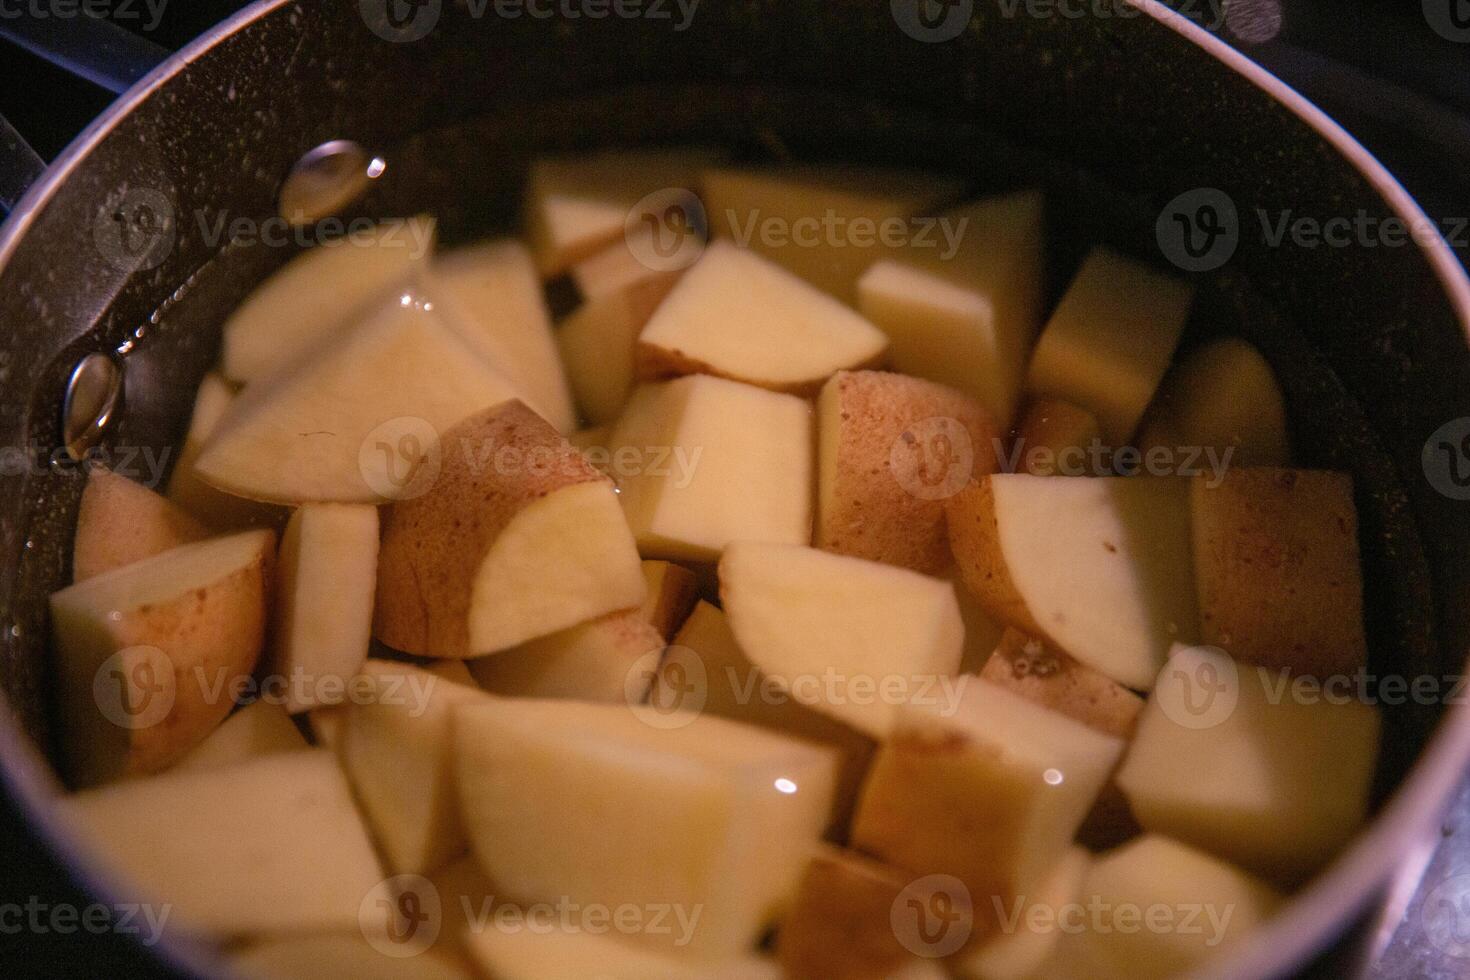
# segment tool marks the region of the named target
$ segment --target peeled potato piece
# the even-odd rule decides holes
[[[398,501],[385,513],[373,634],[392,648],[417,655],[460,659],[495,653],[617,610],[638,606],[647,597],[638,554],[612,485],[542,419],[520,402],[509,402],[471,417],[445,435],[447,451],[439,477],[422,497]]]
[[[1060,399],[1045,397],[1034,400],[1023,414],[1012,451],[1014,460],[1019,464],[1007,471],[1022,471],[1038,476],[1095,476],[1110,475],[1094,465],[1093,447],[1103,448],[1102,435],[1097,418],[1087,410]]]
[[[557,331],[557,341],[579,408],[593,424],[615,421],[625,404],[635,384],[635,349],[639,335],[659,305],[677,282],[677,273],[657,273],[647,279],[589,300],[563,320]]]
[[[750,953],[712,960],[645,947],[611,929],[606,935],[583,928],[527,927],[512,931],[493,927],[471,932],[466,941],[471,956],[496,980],[542,980],[549,977],[594,977],[598,980],[780,980],[781,972],[775,963]],[[681,926],[671,916],[669,927],[682,936]]]
[[[1227,456],[1230,466],[1289,466],[1290,454],[1286,412],[1282,392],[1268,363],[1257,349],[1239,338],[1225,337],[1205,344],[1189,353],[1166,374],[1139,434],[1139,447],[1146,452],[1153,447],[1205,447]]]
[[[236,711],[178,763],[176,768],[207,768],[245,761],[259,756],[307,748],[307,742],[288,714],[279,704],[258,700]]]
[[[967,980],[1028,980],[1050,976],[1044,968],[1067,928],[1074,927],[1067,915],[1076,903],[1091,862],[1089,853],[1079,846],[1066,850],[1046,874],[1042,883],[1004,910],[1000,931],[959,956],[956,973]]]
[[[530,641],[513,649],[467,662],[476,682],[486,690],[503,695],[550,698],[574,698],[582,700],[642,704],[651,681],[651,668],[638,669],[641,663],[656,662],[665,645],[664,636],[636,610],[612,613]]]
[[[251,945],[230,957],[231,968],[246,980],[299,980],[303,977],[349,976],[356,980],[471,980],[472,974],[466,966],[444,955],[431,952],[416,953],[412,956],[392,956],[373,946],[358,932],[273,938]]]
[[[90,471],[79,508],[73,551],[73,581],[80,581],[208,536],[207,528],[178,506],[141,484],[98,466]]]
[[[186,438],[171,472],[166,494],[169,499],[217,531],[225,531],[250,527],[278,527],[285,523],[288,513],[285,508],[233,495],[217,489],[202,479],[195,465],[209,438],[236,398],[235,388],[221,374],[211,371],[204,376],[198,388]]]

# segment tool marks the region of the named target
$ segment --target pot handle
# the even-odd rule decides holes
[[[22,17],[0,19],[0,37],[63,69],[114,94],[121,94],[169,56],[169,51],[104,19],[83,15],[65,21],[55,18]],[[16,129],[0,115],[0,216],[13,210],[31,184],[45,171],[45,164]]]

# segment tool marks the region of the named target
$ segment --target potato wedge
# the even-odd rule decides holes
[[[635,384],[635,350],[639,335],[657,308],[678,281],[678,273],[657,273],[628,287],[589,300],[563,320],[557,331],[557,341],[578,406],[586,418],[595,425],[614,421],[622,410]]]
[[[308,748],[306,740],[283,708],[278,704],[263,700],[258,700],[236,711],[195,748],[176,764],[177,769],[200,769],[232,764],[277,752],[286,752]]]
[[[185,440],[171,471],[166,493],[169,499],[218,532],[255,527],[281,528],[290,514],[286,508],[233,495],[217,489],[202,479],[196,469],[196,462],[208,441],[236,398],[236,388],[221,375],[212,371],[204,376],[196,393],[194,406]]]
[[[645,700],[651,679],[649,670],[635,676],[640,663],[656,662],[665,647],[665,637],[637,610],[614,612],[528,642],[513,649],[466,662],[477,683],[486,690],[501,695],[641,704]]]
[[[73,548],[73,581],[78,582],[208,536],[208,529],[183,509],[146,486],[101,467],[90,469],[80,503]]]
[[[1106,467],[1094,466],[1092,446],[1103,447],[1102,434],[1096,415],[1063,399],[1043,397],[1034,399],[1023,414],[1012,451],[1014,457],[1020,464],[1019,470],[1037,476],[1096,476],[1111,475]]]

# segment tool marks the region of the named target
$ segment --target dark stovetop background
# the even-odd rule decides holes
[[[1470,0],[1281,0],[1281,28],[1272,40],[1251,44],[1224,30],[1223,35],[1325,109],[1381,159],[1434,219],[1470,218],[1470,41],[1458,43],[1440,36],[1430,26],[1432,8],[1458,9],[1461,18],[1470,18]],[[1470,975],[1470,959],[1447,955],[1447,947],[1470,955],[1470,933],[1455,945],[1432,923],[1470,924],[1470,786],[1468,782],[1439,830],[1403,866],[1401,882],[1380,915],[1375,942],[1384,951],[1372,975],[1377,980],[1443,980]],[[113,100],[109,94],[0,40],[0,112],[49,160]],[[158,27],[144,32],[135,16],[117,22],[168,49],[176,48],[244,4],[243,0],[190,0],[167,3]],[[67,976],[73,938],[52,935],[0,938],[0,977]],[[25,902],[41,867],[20,841],[0,840],[0,902]],[[1166,0],[1184,11],[1216,11],[1221,0]],[[131,977],[139,967],[120,952],[111,973]],[[1274,6],[1274,0],[1231,0],[1241,7]],[[1470,263],[1470,249],[1461,241],[1457,247],[1462,262]]]

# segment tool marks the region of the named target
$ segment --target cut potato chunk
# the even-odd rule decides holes
[[[1199,596],[1201,641],[1222,647],[1241,661],[1320,677],[1353,674],[1366,666],[1367,649],[1362,610],[1363,594],[1352,479],[1347,473],[1269,468],[1229,469],[1217,486],[1203,476],[1194,478],[1191,492],[1195,570]]]
[[[374,634],[389,647],[417,655],[460,659],[502,651],[612,611],[638,606],[647,596],[638,554],[611,483],[545,421],[520,402],[510,402],[471,417],[445,435],[447,451],[438,480],[420,497],[398,501],[387,512],[380,556]]]
[[[1239,338],[1227,337],[1206,344],[1193,351],[1167,373],[1146,415],[1138,443],[1144,452],[1156,446],[1175,448],[1183,446],[1214,449],[1236,467],[1289,465],[1290,455],[1286,410],[1282,393],[1268,363],[1258,350]]]
[[[626,232],[622,238],[571,267],[570,275],[584,304],[591,304],[602,298],[627,291],[650,280],[660,278],[676,278],[667,271],[653,268],[639,256],[658,255],[653,245],[652,233],[646,226]]]
[[[456,801],[452,763],[451,714],[456,705],[483,702],[488,697],[474,688],[444,681],[407,664],[369,660],[362,671],[372,682],[372,696],[356,698],[345,707],[340,732],[340,751],[343,764],[388,865],[395,874],[426,874],[439,868],[466,848],[466,839]]]
[[[639,335],[657,308],[679,279],[677,273],[659,273],[626,288],[591,299],[568,316],[558,328],[557,341],[579,407],[587,419],[595,424],[613,421],[622,410],[634,386],[635,368],[635,349]]]
[[[692,571],[680,565],[660,560],[644,560],[641,565],[647,587],[647,596],[639,614],[665,638],[671,637],[688,616],[698,597],[698,578]]]
[[[696,188],[700,171],[718,159],[721,153],[707,148],[663,148],[614,151],[583,155],[543,157],[533,162],[526,189],[526,231],[542,277],[553,278],[572,265],[611,245],[624,235],[631,209],[645,197],[658,191]]]
[[[1095,859],[1082,881],[1078,902],[1084,907],[1100,910],[1083,918],[1088,928],[1063,935],[1056,952],[1072,971],[1064,975],[1110,980],[1157,980],[1188,975],[1206,962],[1225,955],[1272,916],[1285,903],[1282,895],[1247,873],[1167,838],[1149,835]],[[1139,912],[1146,916],[1140,929]],[[1042,975],[1057,975],[1044,969]]]
[[[838,751],[840,762],[829,834],[844,836],[875,746],[873,739],[854,728],[798,701],[762,673],[740,647],[723,611],[701,600],[676,636],[669,652],[659,667],[650,703],[660,712],[694,708],[719,717],[752,724],[828,746]]]
[[[1193,298],[1193,288],[1185,281],[1159,273],[1135,261],[1101,248],[1091,251],[1039,337],[1026,380],[1031,392],[1065,399],[1096,413],[1107,444],[1118,446],[1128,444],[1167,369],[1183,330]]]
[[[700,918],[681,949],[714,960],[746,952],[792,893],[806,856],[824,828],[831,801],[835,762],[831,750],[752,727],[689,712],[653,726],[651,716],[617,705],[523,699],[497,699],[490,705],[460,707],[455,717],[459,796],[474,853],[488,876],[513,900],[544,901],[560,897],[584,905],[656,907]],[[676,935],[644,933],[637,938],[669,949]]]
[[[307,742],[288,714],[279,704],[258,700],[236,711],[176,765],[178,769],[201,769],[242,762],[259,756],[308,748]]]
[[[1023,472],[1038,476],[1107,476],[1105,468],[1093,466],[1092,447],[1102,447],[1102,434],[1097,418],[1087,410],[1058,398],[1043,397],[1034,400],[1026,410],[1019,425],[1013,453]]]
[[[1127,740],[1131,737],[1144,703],[1141,698],[1100,672],[1049,646],[1014,629],[1008,629],[980,676],[1041,706],[1061,713],[1098,731]]]
[[[269,672],[288,681],[286,708],[293,714],[316,707],[325,698],[323,681],[329,679],[333,690],[357,673],[369,653],[379,540],[378,509],[368,504],[307,504],[295,511],[283,535],[279,557],[280,578],[276,585]]]
[[[979,675],[992,657],[1007,628],[987,612],[963,584],[956,579],[952,583],[965,631],[965,640],[960,669],[961,674]],[[951,568],[950,576],[955,579],[955,571]]]
[[[141,900],[167,902],[190,927],[233,938],[308,931],[357,931],[361,904],[383,875],[337,760],[327,751],[310,749],[266,756],[227,766],[175,772],[80,793],[57,801],[62,814],[109,863],[135,886],[126,890]]]
[[[1322,866],[1350,839],[1365,819],[1379,745],[1380,719],[1377,710],[1318,684],[1304,689],[1288,675],[1236,663],[1216,649],[1179,647],[1172,656],[1139,722],[1138,731],[1117,779],[1140,823],[1148,830],[1166,834],[1226,858],[1275,881],[1293,885]]]
[[[1123,748],[1122,741],[1089,728],[983,680],[971,678],[957,705],[945,707],[907,705],[898,711],[893,735],[880,749],[862,796],[853,829],[853,846],[916,875],[948,874],[964,885],[974,906],[976,939],[1001,927],[998,910],[1043,884],[1047,873],[1072,843],[1073,836],[1097,798]]]
[[[406,282],[412,274],[428,265],[435,241],[435,222],[431,217],[385,220],[366,234],[357,233],[325,242],[300,254],[253,291],[228,319],[223,328],[222,371],[234,381],[245,382],[261,378],[292,362],[321,339],[346,326],[367,307]]]
[[[571,432],[577,424],[568,382],[558,352],[540,280],[529,252],[520,242],[503,239],[457,250],[438,258],[429,269],[427,287],[447,323],[459,330],[463,337],[508,379],[528,405],[561,432]]]
[[[679,560],[714,561],[729,542],[743,539],[805,544],[810,540],[813,478],[811,408],[805,400],[718,378],[698,376],[638,388],[612,435],[612,465],[621,490],[620,499],[642,554]]]
[[[266,630],[266,583],[274,552],[274,533],[255,531],[190,544],[94,577],[50,596],[52,630],[59,666],[62,750],[73,783],[82,787],[120,776],[153,773],[172,764],[200,742],[231,712],[234,687],[250,678],[261,652]]]
[[[857,284],[858,309],[890,337],[892,366],[901,372],[952,386],[977,398],[1003,428],[1010,425],[1022,387],[1028,357],[1042,318],[1043,260],[1043,199],[1040,192],[1030,191],[968,203],[939,217],[959,236],[952,249],[911,245],[869,268]]]
[[[278,527],[285,523],[288,513],[285,508],[248,499],[223,492],[204,481],[197,472],[195,465],[209,438],[236,398],[235,388],[218,373],[209,372],[203,378],[198,389],[186,438],[171,472],[166,496],[215,530],[224,531],[254,527]]]
[[[741,541],[728,546],[719,564],[721,599],[739,645],[767,677],[799,701],[880,739],[889,735],[898,706],[913,701],[942,703],[952,699],[964,641],[964,628],[951,583],[889,565],[826,553],[809,547]]]
[[[862,371],[837,373],[825,385],[818,400],[818,502],[814,544],[823,550],[901,566],[932,575],[945,571],[952,562],[945,526],[944,500],[981,475],[995,471],[1001,434],[981,404],[956,390],[927,381],[887,372]]]
[[[932,210],[959,196],[964,186],[959,180],[911,170],[833,166],[788,166],[763,169],[711,168],[701,175],[702,191],[713,234],[756,251],[842,301],[852,304],[856,280],[868,265],[890,248],[889,241],[916,238],[922,227],[905,219]],[[930,226],[928,236],[944,244]]]
[[[813,394],[835,371],[876,365],[884,359],[888,342],[883,333],[854,311],[754,252],[719,241],[712,243],[655,310],[639,337],[636,359],[639,378],[647,379],[694,373],[714,374],[778,391]]]
[[[416,492],[421,482],[432,482],[432,462],[442,455],[439,435],[467,416],[520,394],[510,381],[480,356],[432,310],[430,302],[409,292],[375,308],[365,320],[236,399],[196,462],[197,472],[215,487],[244,496],[287,503],[324,502],[377,503]]]
[[[651,669],[642,671],[642,679],[632,676],[641,663],[658,661],[666,640],[637,610],[613,613],[531,641],[517,648],[467,662],[475,679],[485,690],[504,695],[642,704],[651,681]]]
[[[1188,480],[1165,477],[1062,479],[1002,473],[984,478],[947,502],[950,540],[965,585],[994,617],[1044,640],[1124,685],[1141,691],[1150,688],[1172,644],[1194,636],[1196,613],[1189,537]]]
[[[918,968],[928,964],[939,979],[946,973],[920,953],[929,952],[919,945],[912,949],[904,943],[914,939],[893,925],[910,897],[920,901],[927,896],[907,895],[915,876],[852,852],[832,848],[817,853],[807,865],[791,909],[784,920],[778,938],[778,958],[786,977],[820,977],[835,980],[889,980],[896,976],[918,980]],[[967,925],[970,912],[966,907],[964,925],[950,926],[957,936]]]
[[[90,469],[79,507],[73,550],[73,581],[81,581],[208,536],[208,530],[186,511],[146,486],[101,467]]]
[[[1070,908],[1074,908],[1090,865],[1090,856],[1085,849],[1073,847],[1066,850],[1039,885],[1005,909],[999,932],[962,955],[957,962],[957,973],[966,980],[1030,980],[1050,976],[1043,969],[1063,934],[1063,927],[1072,928],[1072,923],[1063,921]]]
[[[350,977],[354,980],[472,980],[473,975],[467,966],[443,954],[424,952],[408,956],[389,955],[368,942],[360,933],[272,938],[252,945],[230,957],[231,968],[246,980],[299,980],[306,977]]]
[[[606,934],[539,923],[510,930],[493,927],[472,932],[466,941],[473,959],[495,980],[545,980],[549,978],[595,978],[599,980],[780,980],[782,974],[775,963],[749,953],[712,961],[651,948],[614,932]],[[671,919],[670,927],[678,934],[681,926]]]

